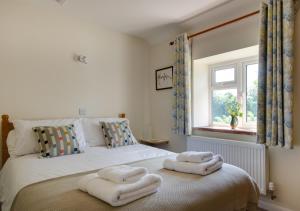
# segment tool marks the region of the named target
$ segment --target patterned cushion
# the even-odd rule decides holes
[[[67,155],[80,153],[78,141],[76,135],[74,131],[74,125],[72,124],[70,125],[56,127],[50,126],[34,127],[33,130],[34,131],[39,143],[41,151],[41,156],[44,157],[53,157]]]
[[[108,148],[113,148],[117,147],[122,146],[137,144],[136,140],[133,136],[131,131],[126,121],[121,121],[123,122],[100,122],[101,127],[102,129],[106,144]]]

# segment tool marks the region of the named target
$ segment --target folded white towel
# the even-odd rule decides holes
[[[203,175],[204,176],[212,173],[217,170],[221,168],[223,163],[223,158],[219,155],[214,155],[212,160],[209,161],[204,163],[198,163],[184,162],[180,162],[173,159],[166,159],[163,164],[164,168],[171,170],[174,170],[180,172],[195,174]]]
[[[143,167],[133,167],[126,165],[122,165],[118,166],[114,166],[102,169],[99,171],[98,172],[99,177],[103,179],[111,181],[115,183],[131,183],[136,182],[148,173],[147,169]]]
[[[162,179],[159,175],[152,174],[148,174],[143,177],[138,181],[134,183],[128,184],[117,184],[107,180],[105,180],[99,177],[91,179],[87,184],[86,191],[91,195],[104,201],[113,206],[121,206],[153,193],[155,193],[161,185]]]
[[[176,160],[182,162],[189,162],[200,163],[210,161],[213,157],[214,154],[211,152],[202,152],[190,151],[186,151],[188,152],[184,152],[177,155]]]
[[[98,174],[96,173],[91,173],[93,174],[89,174],[84,176],[78,181],[78,185],[79,189],[85,192],[87,192],[87,189],[86,189],[88,182],[92,181],[94,179],[99,178]]]

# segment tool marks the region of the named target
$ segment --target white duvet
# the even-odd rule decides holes
[[[40,159],[37,154],[26,155],[18,158],[10,159],[7,161],[0,173],[0,199],[2,203],[2,210],[5,211],[9,210],[17,193],[23,188],[31,184],[46,180],[68,175],[91,171],[114,165],[118,165],[158,157],[174,154],[171,152],[139,144],[136,145],[126,146],[112,149],[108,149],[105,147],[92,147],[86,148],[85,152],[81,154],[71,155],[46,159]]]

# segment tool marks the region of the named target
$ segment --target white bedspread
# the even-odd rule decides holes
[[[91,147],[86,149],[85,153],[79,154],[46,159],[39,159],[37,154],[28,155],[13,159],[8,160],[0,173],[0,199],[2,203],[2,211],[9,210],[16,195],[22,188],[34,183],[63,176],[79,173],[91,171],[114,165],[118,165],[138,161],[174,154],[174,153],[168,151],[155,148],[139,144],[135,145],[127,146],[112,149],[108,149],[105,147]]]

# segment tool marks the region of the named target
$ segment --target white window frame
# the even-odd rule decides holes
[[[237,82],[237,68],[236,64],[226,64],[222,65],[217,65],[212,67],[211,76],[212,79],[211,82],[214,87],[223,87],[235,85]],[[225,69],[234,69],[234,79],[233,81],[217,82],[216,81],[216,72]]]
[[[258,58],[253,58],[246,61],[242,62],[243,80],[242,78],[243,98],[243,102],[245,102],[243,105],[243,110],[245,114],[244,113],[242,120],[243,118],[243,127],[246,128],[255,129],[257,125],[256,126],[256,122],[254,123],[247,122],[247,112],[246,114],[247,108],[247,103],[246,105],[247,95],[247,65],[259,64],[258,63]]]
[[[244,129],[252,129],[250,130],[256,129],[256,123],[247,123],[246,105],[247,95],[247,68],[246,70],[247,65],[258,64],[258,57],[257,56],[253,57],[249,57],[241,59],[229,61],[224,62],[211,65],[209,65],[209,72],[210,70],[209,79],[210,83],[209,94],[209,122],[211,126],[220,126],[220,127],[224,126],[228,127],[228,125],[220,124],[213,124],[212,113],[212,101],[213,91],[215,90],[232,89],[237,88],[237,98],[239,103],[241,103],[243,112],[243,116],[244,117],[240,118],[238,127]],[[215,72],[219,70],[226,69],[235,68],[235,74],[234,81],[216,83],[215,78]]]

